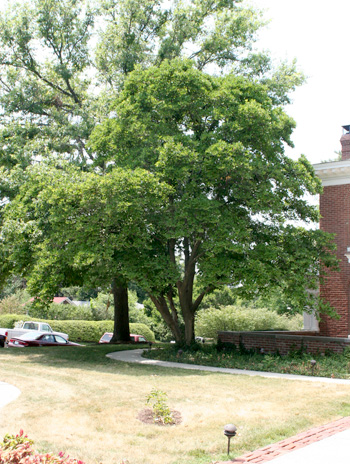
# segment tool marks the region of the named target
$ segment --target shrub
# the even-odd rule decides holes
[[[33,449],[33,441],[28,438],[22,431],[17,435],[5,435],[2,443],[0,443],[0,464],[85,464],[81,461],[68,456],[66,458],[62,452],[57,456],[50,453],[40,454]]]
[[[269,330],[300,330],[302,326],[302,316],[298,315],[291,317],[284,315],[280,315],[273,311],[268,310],[264,308],[247,308],[238,305],[234,306],[227,306],[220,309],[211,308],[199,312],[197,316],[195,325],[196,335],[211,338],[217,339],[217,331],[246,331]]]
[[[61,304],[53,303],[48,307],[35,307],[31,306],[29,310],[29,316],[43,319],[72,320],[94,320],[93,314],[89,305],[79,305],[79,306],[68,304]]]
[[[26,314],[27,309],[24,302],[28,301],[29,297],[25,290],[19,290],[14,294],[7,296],[0,301],[0,315],[11,314]]]
[[[155,340],[155,336],[152,330],[148,328],[145,324],[139,323],[130,323],[130,332],[134,334],[142,335],[147,339],[145,340],[154,342]]]
[[[0,315],[0,327],[3,328],[13,328],[16,323],[20,321],[23,321],[28,316],[22,315],[10,314],[6,314],[4,315]]]
[[[166,401],[167,397],[166,393],[160,390],[153,389],[146,399],[146,403],[151,405],[152,409],[153,420],[157,424],[161,424],[165,425],[166,424],[170,425],[174,423],[173,414],[168,406]]]

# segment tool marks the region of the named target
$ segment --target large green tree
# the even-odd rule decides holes
[[[278,79],[260,79],[231,73],[224,77],[212,77],[197,69],[191,61],[173,60],[147,70],[137,68],[125,82],[123,91],[113,106],[114,115],[94,130],[89,142],[97,155],[97,161],[127,168],[142,168],[154,173],[173,189],[157,225],[158,239],[163,242],[163,254],[152,274],[142,273],[142,266],[135,279],[148,291],[153,302],[179,341],[184,340],[188,345],[193,340],[195,315],[205,295],[214,289],[226,284],[236,287],[237,293],[253,297],[276,286],[293,295],[303,308],[310,304],[310,295],[306,290],[316,286],[326,267],[334,264],[334,260],[327,250],[330,237],[318,230],[309,230],[292,224],[294,220],[309,222],[318,220],[318,210],[307,203],[304,194],[318,194],[322,186],[304,156],[295,162],[284,155],[284,143],[289,144],[294,122],[283,110],[283,103],[288,100],[286,93],[296,82],[298,75],[284,83],[284,90]],[[179,298],[180,309],[185,325],[185,334],[180,333],[175,295]],[[194,278],[202,288],[198,294],[194,294]]]
[[[245,59],[260,21],[252,10],[240,6],[241,0],[174,1],[172,4],[155,0],[102,0],[88,3],[82,0],[36,0],[17,3],[9,2],[9,8],[0,18],[0,175],[0,196],[4,204],[16,195],[24,169],[34,162],[40,162],[48,156],[63,157],[84,170],[98,169],[103,171],[106,167],[103,162],[91,164],[95,154],[85,146],[93,126],[110,112],[108,103],[122,87],[125,78],[138,64],[144,67],[160,64],[163,60],[185,55],[191,56],[199,69],[214,64],[221,69],[231,64],[236,64]],[[117,275],[113,281],[113,292],[119,296],[120,304],[115,306],[118,310],[127,312],[127,279],[125,275]]]

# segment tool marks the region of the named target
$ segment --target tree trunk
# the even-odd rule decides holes
[[[170,311],[165,297],[161,296],[157,297],[150,295],[152,301],[163,318],[165,322],[170,329],[177,343],[181,343],[183,341],[183,337],[180,329],[177,317],[173,317]]]
[[[113,336],[111,342],[130,342],[129,314],[128,299],[128,290],[126,280],[118,278],[120,279],[114,278],[112,284],[112,292],[114,300],[114,331]]]
[[[183,315],[185,326],[185,342],[187,346],[189,346],[194,342],[195,338],[194,324],[195,318],[195,313],[187,311],[186,313],[183,313]]]

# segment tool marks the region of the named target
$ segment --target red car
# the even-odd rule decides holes
[[[15,347],[38,346],[81,346],[81,345],[69,341],[58,335],[55,335],[51,333],[45,333],[32,331],[17,337],[11,338],[8,343],[8,347]]]
[[[142,335],[130,334],[130,336],[131,342],[138,343],[149,343]],[[112,339],[113,333],[108,333],[108,332],[103,334],[99,341],[100,344],[105,343],[110,343],[111,339]]]

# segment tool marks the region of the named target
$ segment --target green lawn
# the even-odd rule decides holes
[[[21,428],[33,439],[39,451],[65,452],[88,463],[119,464],[124,460],[131,464],[206,464],[226,458],[227,441],[223,434],[224,424],[233,423],[238,427],[238,436],[232,440],[232,457],[293,435],[308,428],[350,415],[350,386],[320,384],[316,383],[210,373],[122,363],[106,358],[106,353],[126,347],[92,345],[84,347],[0,349],[0,379],[18,387],[22,393],[16,401],[3,408],[0,435],[17,433]],[[180,412],[183,420],[179,425],[162,427],[143,423],[137,417],[146,406],[146,397],[153,389],[167,392],[169,407]]]

